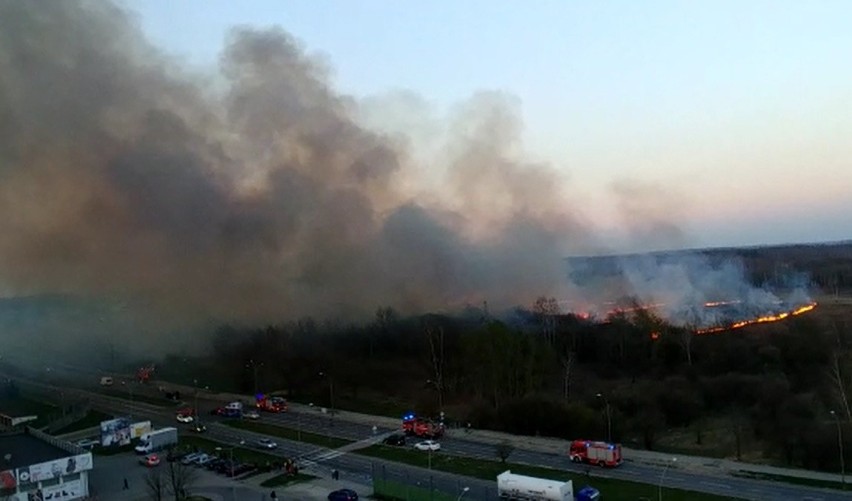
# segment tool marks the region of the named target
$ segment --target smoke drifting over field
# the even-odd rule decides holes
[[[62,294],[107,300],[128,309],[140,307],[165,324],[213,320],[269,322],[307,315],[321,317],[366,315],[385,304],[406,312],[454,309],[464,304],[529,305],[538,296],[591,300],[628,294],[644,299],[670,293],[682,298],[701,295],[702,281],[690,278],[691,295],[679,293],[683,275],[673,266],[657,264],[630,274],[628,284],[615,291],[596,283],[568,283],[564,256],[600,249],[590,223],[581,217],[568,184],[558,169],[525,160],[520,142],[521,128],[517,103],[500,93],[481,93],[462,104],[447,122],[425,128],[433,155],[416,155],[411,138],[361,125],[365,116],[395,116],[397,123],[415,124],[423,103],[406,95],[394,102],[369,101],[369,109],[329,87],[326,67],[305,54],[297,42],[282,29],[235,29],[226,40],[216,75],[191,75],[148,43],[127,12],[104,1],[0,2],[0,239],[0,289],[9,295]],[[661,246],[685,243],[679,230],[667,221],[658,196],[639,196],[648,189],[616,181],[616,206],[637,219],[635,237],[652,239]],[[706,275],[734,292],[751,291],[740,273],[708,269]]]
[[[600,318],[619,310],[629,310],[635,307],[646,307],[672,324],[704,328],[727,325],[737,322],[791,311],[812,302],[809,290],[809,281],[804,274],[790,274],[770,288],[769,284],[753,285],[743,262],[730,253],[671,252],[654,254],[571,259],[572,270],[571,277],[577,287],[585,293],[582,302],[567,306]]]
[[[398,142],[361,127],[352,117],[353,102],[330,89],[324,67],[307,56],[292,37],[282,30],[235,29],[225,43],[216,79],[189,75],[147,43],[126,12],[102,2],[65,1],[61,2],[3,2],[0,6],[0,212],[0,278],[11,294],[64,293],[125,299],[155,306],[168,317],[205,317],[274,320],[298,315],[359,314],[385,304],[411,311],[455,306],[466,301],[496,303],[526,302],[537,294],[557,294],[564,281],[563,256],[588,244],[590,235],[566,200],[563,183],[554,169],[525,162],[518,153],[519,121],[514,109],[498,94],[475,96],[448,128],[457,131],[443,165],[418,165]],[[430,193],[407,190],[423,169],[440,181]]]

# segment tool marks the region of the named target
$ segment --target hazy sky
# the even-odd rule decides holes
[[[126,2],[156,45],[200,68],[214,65],[228,28],[235,25],[282,26],[330,64],[336,89],[360,99],[406,90],[423,97],[439,115],[479,90],[501,90],[518,97],[525,123],[524,144],[531,157],[549,162],[568,172],[573,188],[613,241],[620,240],[623,228],[648,214],[681,226],[685,236],[670,243],[679,246],[713,246],[852,239],[852,39],[850,2],[752,1],[659,2],[479,1],[279,1],[141,0]]]

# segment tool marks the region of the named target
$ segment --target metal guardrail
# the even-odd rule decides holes
[[[81,455],[89,452],[72,443],[57,437],[55,437],[33,427],[27,427],[27,433],[32,436],[50,444],[51,445],[65,451],[75,455]]]

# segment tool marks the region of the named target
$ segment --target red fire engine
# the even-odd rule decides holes
[[[428,419],[417,417],[413,414],[408,414],[403,416],[402,425],[402,431],[407,435],[411,435],[424,438],[437,438],[442,436],[444,432],[444,425],[441,423],[436,423]]]
[[[140,383],[147,383],[150,379],[154,371],[154,365],[149,365],[151,366],[142,367],[137,370],[136,375],[137,381]]]
[[[614,467],[620,465],[623,459],[622,454],[622,448],[620,444],[612,444],[604,442],[584,440],[574,440],[571,444],[569,452],[569,456],[572,461],[579,463],[583,462],[598,465],[602,467]]]
[[[272,397],[262,394],[258,394],[256,397],[256,407],[262,411],[278,413],[288,411],[288,405],[286,399],[279,397]]]

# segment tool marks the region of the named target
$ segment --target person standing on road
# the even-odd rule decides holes
[[[129,486],[127,478],[124,478],[123,483],[123,489],[121,490],[129,490]]]
[[[273,490],[271,493],[270,498],[274,501],[278,500],[277,499],[277,495],[275,491]]]

